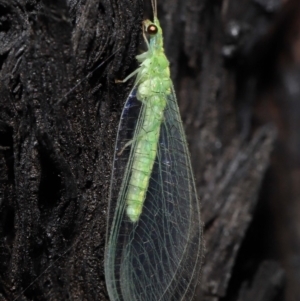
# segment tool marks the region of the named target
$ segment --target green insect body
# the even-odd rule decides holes
[[[171,84],[169,67],[169,63],[164,53],[162,31],[158,20],[156,17],[153,23],[148,20],[144,22],[146,29],[155,24],[157,31],[150,39],[149,50],[141,55],[137,56],[137,60],[141,63],[138,70],[136,82],[140,83],[137,89],[137,99],[143,103],[145,107],[145,114],[143,123],[137,136],[136,149],[133,159],[132,172],[126,197],[127,207],[127,214],[132,222],[136,222],[141,214],[143,205],[145,199],[154,162],[157,152],[157,145],[159,137],[160,128],[163,118],[163,113],[166,105],[167,97],[171,92]]]
[[[169,62],[164,53],[162,29],[157,18],[156,1],[152,0],[154,16],[153,22],[147,20],[143,22],[144,38],[149,50],[136,57],[140,64],[139,68],[122,81],[123,82],[136,75],[134,87],[125,103],[118,130],[112,176],[108,213],[104,267],[106,284],[110,301],[188,301],[192,299],[197,286],[201,268],[202,250],[203,249],[200,210],[188,149],[174,90],[170,77]],[[150,36],[148,41],[146,34]]]

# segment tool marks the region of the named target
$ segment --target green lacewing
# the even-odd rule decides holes
[[[143,22],[143,34],[148,50],[136,57],[141,66],[121,82],[124,82],[136,75],[134,87],[125,103],[118,130],[112,175],[108,214],[105,256],[105,276],[108,293],[111,301],[126,301],[191,300],[197,286],[200,272],[203,246],[199,204],[186,141],[173,86],[170,78],[169,63],[164,53],[162,31],[157,15],[157,2],[152,0],[154,22],[147,20]],[[148,42],[146,34],[150,37]]]

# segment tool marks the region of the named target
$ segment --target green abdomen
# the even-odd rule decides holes
[[[145,113],[144,120],[139,131],[136,135],[136,141],[134,150],[132,167],[131,168],[131,174],[126,197],[127,209],[126,211],[128,216],[132,222],[136,222],[139,218],[142,211],[144,201],[146,196],[153,167],[157,152],[157,146],[159,138],[161,124],[163,119],[163,114],[166,104],[166,94],[161,94],[153,93],[153,95],[142,101],[145,108]]]

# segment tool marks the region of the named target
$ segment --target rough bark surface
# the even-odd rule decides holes
[[[122,103],[129,91],[125,85],[116,85],[113,80],[127,73],[136,53],[140,27],[142,9],[140,1],[54,1],[24,2],[0,1],[0,9],[3,15],[2,28],[4,42],[1,46],[2,61],[1,78],[1,197],[1,300],[100,300],[106,300],[106,296],[103,272],[103,259],[106,219],[106,209],[114,140]],[[100,64],[104,63],[86,79],[79,82]],[[108,61],[108,56],[118,50]]]
[[[116,131],[123,104],[132,86],[132,81],[125,84],[116,84],[115,79],[125,78],[136,66],[134,57],[138,52],[143,14],[143,0],[5,0],[0,0],[0,204],[0,300],[107,300],[103,268],[107,202]],[[159,17],[164,31],[166,51],[171,63],[171,70],[186,131],[201,202],[206,247],[202,277],[196,300],[206,301],[229,300],[248,301],[252,300],[271,301],[283,300],[284,273],[278,264],[260,259],[251,265],[249,274],[240,272],[244,267],[243,255],[258,247],[251,237],[247,241],[248,229],[255,216],[261,185],[268,167],[276,133],[275,128],[269,125],[252,126],[253,103],[257,96],[260,76],[257,46],[270,27],[275,13],[280,10],[280,2],[275,0],[165,0],[159,1]],[[148,2],[145,11],[151,16]]]

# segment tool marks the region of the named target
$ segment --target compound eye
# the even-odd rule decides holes
[[[147,33],[151,35],[155,35],[158,31],[158,29],[156,25],[152,24],[148,26],[147,29]]]

